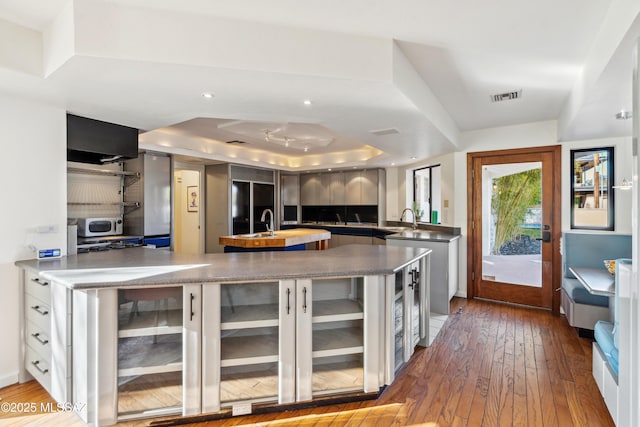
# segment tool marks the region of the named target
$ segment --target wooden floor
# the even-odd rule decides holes
[[[194,424],[190,426],[220,426],[243,425],[278,426],[290,425],[311,426],[375,425],[380,426],[402,425],[444,426],[614,426],[591,374],[591,340],[579,337],[562,316],[554,316],[548,312],[501,304],[455,298],[452,303],[452,313],[431,348],[419,349],[397,378],[377,400],[262,415],[258,415]],[[0,425],[80,425],[71,413],[39,414],[29,415],[0,413]],[[52,401],[35,382],[0,389],[1,402],[29,402]],[[118,424],[124,426],[147,426],[152,420]]]

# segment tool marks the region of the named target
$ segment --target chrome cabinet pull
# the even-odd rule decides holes
[[[31,363],[37,370],[43,374],[47,374],[48,373],[48,369],[45,368],[45,369],[40,368],[39,363],[40,365],[40,361],[32,361]]]
[[[287,296],[287,307],[286,305],[287,311],[287,315],[290,314],[290,296],[291,292],[290,288],[287,288],[286,292]]]
[[[307,288],[305,287],[303,287],[303,312],[306,313],[307,309]]]
[[[48,314],[49,312],[46,310],[40,309],[42,308],[38,305],[34,306],[31,306],[31,308],[43,316]]]
[[[40,338],[41,333],[35,333],[30,335],[33,337],[43,345],[46,345],[49,341],[45,339]]]
[[[34,282],[44,287],[49,285],[49,282],[43,281],[41,282],[39,278],[33,278],[35,279],[30,279]]]

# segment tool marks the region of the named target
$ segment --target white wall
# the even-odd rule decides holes
[[[395,180],[387,180],[388,191],[397,192],[397,197],[387,199],[388,203],[397,203],[388,206],[388,212],[396,212],[411,204],[410,191],[406,186],[406,182],[413,168],[442,163],[443,182],[442,195],[443,200],[449,200],[449,209],[447,222],[443,211],[443,224],[461,228],[459,284],[458,296],[466,297],[467,225],[467,153],[529,147],[554,145],[559,144],[557,136],[557,125],[555,121],[547,121],[513,126],[487,129],[462,133],[460,139],[460,151],[386,172],[388,176],[397,176]],[[597,140],[562,142],[562,230],[569,230],[569,193],[569,150],[602,146],[615,146],[615,183],[621,182],[623,177],[632,178],[631,138],[610,138]],[[631,195],[618,190],[615,195],[616,233],[631,233]],[[390,214],[388,220],[398,220]]]
[[[0,171],[2,186],[3,206],[1,211],[0,272],[0,339],[3,349],[0,353],[0,387],[17,382],[19,365],[19,273],[14,264],[16,260],[34,258],[36,254],[26,247],[30,244],[61,248],[66,252],[66,122],[64,110],[38,104],[19,98],[4,95],[0,97],[0,139],[2,143],[4,161]],[[57,226],[57,232],[41,234],[34,231],[38,226]]]
[[[570,193],[571,177],[570,150],[614,146],[614,185],[619,185],[625,177],[627,181],[632,181],[632,172],[633,162],[631,137],[624,138],[612,138],[580,141],[562,142],[562,231],[570,230],[571,202]],[[614,190],[615,224],[615,233],[626,234],[631,234],[632,191]]]

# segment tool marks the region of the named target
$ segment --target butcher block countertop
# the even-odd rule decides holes
[[[219,237],[219,242],[221,245],[246,248],[286,247],[320,241],[330,240],[331,234],[329,231],[320,229],[296,228],[297,229],[279,230],[275,230],[273,237],[267,232],[226,236]]]

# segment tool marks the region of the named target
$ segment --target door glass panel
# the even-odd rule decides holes
[[[232,227],[233,235],[242,234],[246,234],[251,232],[250,225],[250,182],[233,181],[232,188]]]
[[[396,272],[395,279],[394,310],[394,340],[393,344],[394,362],[394,370],[396,371],[403,365],[404,351],[403,341],[404,331],[404,270]]]
[[[407,279],[411,285],[410,290],[413,294],[411,311],[412,319],[411,323],[412,327],[412,344],[413,346],[417,345],[420,340],[420,296],[419,273],[417,265],[413,265],[410,271],[414,271],[414,273],[409,275]]]
[[[542,287],[542,255],[541,234],[542,212],[541,162],[527,162],[482,166],[482,280],[539,287]]]
[[[314,280],[312,291],[313,298],[312,315],[312,353],[313,361],[312,388],[314,396],[333,392],[363,390],[364,384],[363,354],[364,350],[363,327],[364,312],[363,307],[363,278],[346,278],[342,279],[330,279]]]
[[[119,290],[118,335],[118,416],[129,416],[162,409],[165,414],[167,409],[174,408],[176,412],[181,412],[182,406],[182,287],[170,287],[166,288]]]
[[[230,406],[233,402],[248,401],[276,401],[278,397],[279,321],[278,311],[279,295],[279,282],[263,283],[227,284],[221,285],[221,369],[220,397],[222,406]]]
[[[269,224],[270,219],[269,215],[266,215],[265,222],[260,221],[263,213],[265,209],[269,209],[275,214],[274,205],[274,199],[275,193],[273,184],[269,184],[253,183],[253,213],[254,223],[253,232],[262,232],[267,231],[267,224]]]

